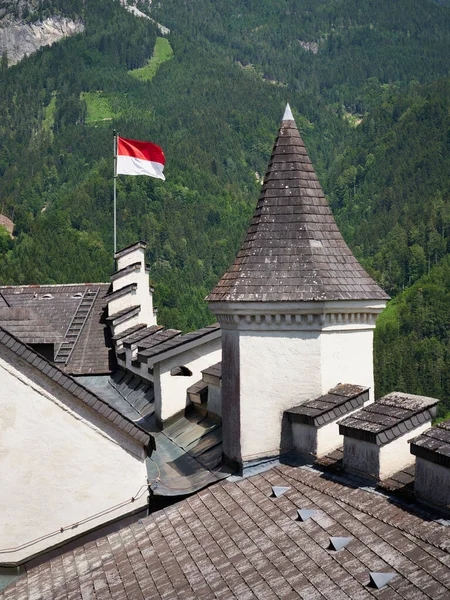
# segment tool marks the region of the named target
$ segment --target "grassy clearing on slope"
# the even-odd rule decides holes
[[[170,60],[173,56],[173,50],[167,38],[157,37],[155,46],[152,57],[144,67],[130,71],[129,72],[132,76],[142,81],[151,81],[155,75],[159,67],[165,62]]]
[[[53,127],[56,103],[56,92],[53,91],[51,101],[45,109],[45,117],[43,121],[43,129],[46,131],[51,131]]]
[[[100,121],[109,121],[115,116],[108,97],[100,91],[93,92],[81,92],[81,99],[86,102],[87,107],[86,124],[96,123]]]

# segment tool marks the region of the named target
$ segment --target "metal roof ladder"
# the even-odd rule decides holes
[[[55,356],[54,362],[67,365],[70,358],[94,304],[100,290],[98,289],[90,289],[86,290],[67,330],[65,337],[66,341],[61,344]]]

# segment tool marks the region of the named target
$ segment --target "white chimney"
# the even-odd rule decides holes
[[[347,384],[340,384],[326,394],[306,402],[286,411],[287,416],[291,426],[293,446],[294,450],[302,454],[315,457],[323,457],[341,447],[343,443],[343,437],[339,434],[338,420],[355,412],[369,402],[369,389],[362,386]]]
[[[411,454],[408,442],[412,435],[418,435],[430,427],[432,419],[436,413],[437,399],[396,392],[393,392],[339,422],[339,429],[344,438],[344,450],[343,465],[346,470],[362,476],[378,480],[386,479],[413,464],[414,460]]]
[[[153,308],[152,290],[149,286],[148,271],[145,264],[145,253],[146,243],[141,241],[121,250],[115,254],[117,269],[111,276],[112,290],[106,297],[108,302],[108,320],[112,326],[114,337],[138,325],[156,325],[156,315]]]

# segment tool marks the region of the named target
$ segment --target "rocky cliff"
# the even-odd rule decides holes
[[[55,16],[46,19],[42,22],[28,23],[21,21],[10,21],[0,28],[0,54],[2,55],[6,52],[9,65],[15,64],[25,56],[34,52],[43,46],[50,45],[64,37],[82,32],[84,27],[81,21],[74,21],[64,17]]]

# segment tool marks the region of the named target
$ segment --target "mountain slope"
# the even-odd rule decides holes
[[[450,9],[426,0],[377,1],[373,0],[251,0],[192,0],[182,3],[171,0],[135,5],[155,20],[136,18],[115,0],[47,0],[24,20],[59,15],[84,22],[84,32],[34,53],[9,69],[2,60],[0,83],[0,210],[15,222],[15,240],[0,233],[0,280],[4,284],[107,280],[112,267],[112,129],[127,137],[151,140],[163,147],[167,158],[165,183],[143,178],[118,177],[118,242],[122,246],[141,238],[146,239],[161,323],[186,330],[212,320],[203,299],[232,261],[253,210],[284,106],[289,99],[311,159],[348,243],[382,286],[394,294],[409,286],[448,254],[449,103]],[[167,52],[165,62],[155,59],[151,77],[136,77],[163,45]],[[171,29],[164,40],[156,21]]]

